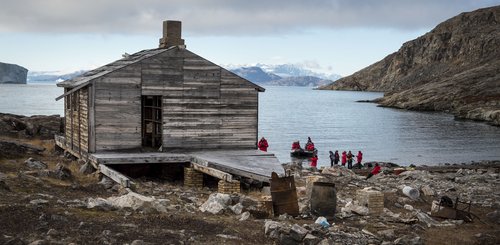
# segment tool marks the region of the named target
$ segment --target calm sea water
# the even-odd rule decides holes
[[[319,158],[318,165],[329,165],[328,150],[339,150],[339,152],[351,150],[355,155],[359,149],[364,153],[364,161],[383,161],[392,162],[404,165],[415,164],[428,164],[453,163],[500,159],[500,128],[481,123],[466,121],[455,121],[453,116],[441,113],[425,113],[377,107],[376,104],[354,102],[358,100],[368,100],[381,97],[383,93],[339,91],[322,91],[299,87],[267,87],[266,92],[260,94],[259,135],[267,138],[270,145],[269,151],[274,152],[282,162],[290,162],[289,151],[294,140],[300,140],[302,146],[307,140],[307,136],[311,137],[319,151]]]
[[[440,113],[429,113],[415,112],[378,107],[370,103],[357,103],[356,100],[367,100],[381,97],[383,93],[335,91],[320,91],[302,87],[266,87],[266,92],[259,94],[259,137],[263,136],[268,139],[270,146],[269,151],[275,153],[281,162],[291,162],[289,154],[291,143],[295,140],[300,140],[303,146],[309,135],[319,150],[319,165],[329,165],[328,150],[350,150],[355,154],[359,149],[363,152],[365,161],[387,161],[405,165],[414,164],[430,164],[464,162],[500,159],[500,128],[481,123],[454,120],[453,116]],[[53,100],[64,92],[52,84],[0,85],[0,112],[26,115],[45,114],[63,114],[63,102]]]

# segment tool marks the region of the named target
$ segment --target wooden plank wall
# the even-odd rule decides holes
[[[64,97],[64,106],[65,126],[65,137],[67,142],[69,142],[72,138],[72,133],[73,133],[71,129],[73,128],[71,126],[72,124],[71,109],[68,109],[68,104],[69,106],[71,102],[70,97],[71,99],[71,95],[69,95]],[[67,89],[66,87],[64,90],[65,93],[69,91],[68,87]]]
[[[256,148],[258,123],[258,93],[253,86],[249,85],[247,81],[237,76],[226,70],[222,70],[221,77],[221,111],[222,123],[220,133],[220,137],[224,139],[221,143],[221,148],[230,148],[234,146],[245,148]]]
[[[141,126],[141,95],[162,95],[163,109],[163,151],[174,149],[209,149],[232,148],[254,149],[256,147],[258,111],[258,93],[252,84],[203,58],[185,49],[172,49],[165,52],[112,72],[94,80],[90,90],[93,94],[89,93],[89,86],[73,94],[78,97],[80,108],[76,111],[66,109],[66,139],[87,153],[90,145],[93,152],[108,151],[125,149],[140,148],[142,143]],[[69,103],[69,95],[64,102]]]
[[[96,152],[106,150],[115,150],[137,148],[141,147],[141,70],[140,65],[133,64],[102,76],[94,81],[95,91],[94,101],[95,133],[95,142]]]
[[[88,87],[85,87],[65,97],[65,135],[67,140],[70,144],[72,150],[81,154],[83,152],[88,153],[88,102],[89,104],[88,95]]]
[[[229,72],[201,57],[185,49],[173,49],[156,56],[142,61],[142,95],[163,95],[163,150],[184,148],[189,149],[238,148],[255,148],[257,137],[257,126],[258,92],[245,80]]]
[[[88,115],[88,107],[89,103],[88,94],[88,86],[83,88],[78,91],[79,95],[79,101],[78,99],[79,106],[78,111],[79,109],[78,118],[79,124],[78,128],[79,132],[79,141],[80,153],[83,152],[88,152],[88,138],[89,129],[88,124],[89,126]]]

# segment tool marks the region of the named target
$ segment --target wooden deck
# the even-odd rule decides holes
[[[192,162],[198,164],[232,174],[249,178],[261,181],[268,183],[272,172],[275,172],[279,174],[284,174],[284,170],[279,161],[274,154],[255,150],[232,150],[228,151],[205,151],[189,153],[192,157]]]
[[[107,153],[91,153],[90,159],[97,164],[113,165],[114,164],[139,164],[162,163],[178,163],[191,162],[191,156],[184,154],[178,154],[158,152],[134,153],[122,153],[111,152]]]
[[[257,150],[231,150],[227,151],[207,151],[193,152],[184,154],[164,153],[160,152],[142,153],[102,153],[90,154],[89,159],[96,165],[131,164],[154,164],[159,163],[163,164],[174,163],[189,163],[199,165],[221,171],[233,175],[249,178],[268,183],[272,172],[276,172],[280,174],[284,173],[283,168],[274,154],[262,152]]]
[[[136,153],[109,152],[82,154],[73,151],[61,136],[55,138],[58,146],[69,152],[79,158],[87,160],[109,177],[113,176],[113,179],[119,183],[127,183],[133,181],[128,178],[117,173],[112,173],[112,169],[105,167],[117,164],[157,164],[180,163],[189,163],[198,170],[204,173],[226,180],[231,180],[233,176],[240,176],[268,183],[272,172],[280,174],[284,174],[284,170],[279,161],[274,154],[255,150],[213,150],[179,153],[154,152]]]

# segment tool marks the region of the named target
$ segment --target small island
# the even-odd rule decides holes
[[[0,62],[0,84],[26,84],[27,82],[27,77],[28,69],[18,65],[5,63]]]

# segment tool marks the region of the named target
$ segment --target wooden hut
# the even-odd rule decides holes
[[[258,135],[258,93],[265,91],[262,87],[242,78],[186,49],[181,34],[181,21],[164,21],[163,26],[163,36],[160,40],[159,48],[140,51],[134,54],[126,55],[121,59],[69,80],[58,83],[57,86],[64,88],[64,94],[56,99],[64,98],[65,110],[65,135],[56,139],[69,151],[79,158],[90,153],[113,151],[158,151],[169,152],[179,150],[185,151],[215,149],[255,149]]]

